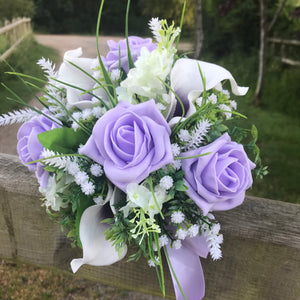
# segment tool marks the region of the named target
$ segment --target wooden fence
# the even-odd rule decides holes
[[[0,45],[1,46],[6,48],[2,49],[6,52],[3,53],[0,52],[0,62],[8,57],[16,48],[27,35],[31,33],[31,19],[29,18],[23,18],[17,20],[12,23],[0,28],[0,37],[2,45]]]
[[[270,38],[269,37],[268,42],[272,44],[273,53],[275,50],[275,45],[280,45],[280,58],[282,63],[294,66],[300,67],[300,61],[298,60],[293,59],[289,58],[287,53],[288,51],[287,47],[295,47],[295,46],[299,47],[300,45],[300,41],[298,40],[290,40],[278,38]],[[298,58],[299,56],[299,51],[298,53]]]
[[[206,293],[205,300],[283,300],[295,300],[300,299],[300,205],[252,197],[247,197],[243,205],[231,211],[215,213],[224,234],[223,257],[220,261],[214,262],[209,258],[202,261],[206,284]],[[0,257],[41,266],[49,266],[70,271],[69,264],[72,258],[81,257],[81,251],[71,248],[66,238],[62,235],[58,226],[48,219],[41,201],[35,177],[21,164],[16,156],[0,154]],[[128,263],[124,260],[108,267],[99,267],[83,266],[75,276],[78,276],[114,286],[156,295],[160,295],[159,287],[154,270],[149,268],[146,262]],[[172,285],[168,269],[165,268],[167,298],[174,299]]]

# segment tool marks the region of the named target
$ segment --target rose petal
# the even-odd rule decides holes
[[[105,213],[105,209],[104,205],[94,205],[86,209],[83,214],[80,221],[80,239],[82,244],[83,252],[83,258],[75,259],[72,260],[71,265],[72,271],[75,273],[83,264],[87,264],[97,266],[101,266],[110,265],[120,260],[125,256],[127,252],[127,248],[126,247],[120,257],[111,242],[112,241],[106,240],[105,232],[111,225],[101,223],[102,220],[108,217]],[[115,201],[114,198],[117,194],[114,190],[114,193],[108,193],[108,196],[105,201]],[[109,200],[107,199],[109,196]]]

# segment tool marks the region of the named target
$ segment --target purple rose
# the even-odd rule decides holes
[[[102,117],[98,120],[93,129],[92,135],[84,146],[81,148],[80,153],[84,154],[100,164],[104,166],[104,170],[107,177],[118,187],[124,191],[129,183],[139,183],[144,179],[152,172],[168,164],[173,162],[173,158],[170,140],[170,129],[166,121],[156,106],[154,100],[151,100],[140,104],[134,105],[122,101],[114,108],[110,110]]]
[[[188,187],[187,193],[190,197],[202,210],[205,216],[209,211],[218,210],[228,210],[237,206],[243,202],[245,195],[245,191],[251,186],[253,181],[251,171],[256,166],[248,158],[242,145],[231,141],[230,136],[226,133],[212,143],[198,149],[186,152],[181,155],[184,157],[194,156],[210,152],[212,153],[201,157],[182,160],[182,168],[185,172],[185,182]]]
[[[25,164],[40,159],[43,148],[38,139],[38,134],[58,127],[58,125],[42,115],[33,119],[23,124],[20,128],[17,135],[18,142],[17,147],[18,154],[20,159],[22,163],[27,166],[30,171],[35,172],[41,186],[45,188],[47,186],[48,176],[48,172],[45,171],[41,163],[35,163],[28,165]]]
[[[127,47],[126,38],[117,42],[110,40],[107,42],[110,50],[107,55],[103,60],[103,61],[109,72],[119,67],[119,53],[120,55],[120,64],[127,74],[129,70],[127,55]],[[151,52],[158,47],[152,43],[152,39],[148,38],[144,39],[136,36],[129,36],[128,39],[132,57],[134,63],[140,54],[141,48],[145,47]]]

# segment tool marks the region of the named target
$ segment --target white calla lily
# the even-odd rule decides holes
[[[125,256],[127,252],[127,247],[120,256],[110,240],[106,240],[105,231],[111,226],[108,224],[101,223],[101,221],[108,217],[106,213],[104,205],[95,205],[91,206],[85,210],[81,218],[79,232],[80,230],[80,239],[82,244],[83,254],[83,258],[73,259],[71,262],[71,267],[74,274],[83,264],[87,264],[95,266],[103,266],[110,265],[120,260]],[[109,188],[108,196],[106,197],[105,202],[112,201],[117,196],[116,189],[112,192],[112,188]]]
[[[76,86],[87,91],[91,90],[96,87],[96,82],[82,71],[71,64],[72,63],[76,65],[92,76],[94,72],[93,68],[96,64],[96,59],[86,58],[81,58],[82,52],[81,48],[76,49],[67,51],[64,55],[63,62],[59,69],[57,79],[68,84]],[[87,108],[91,108],[95,104],[93,101],[93,96],[87,93],[84,93],[80,90],[69,86],[68,85],[60,84],[60,86],[65,88],[67,95],[67,101],[69,105],[77,107],[82,110]],[[99,87],[91,92],[104,99],[103,100],[107,102],[108,100],[107,96],[103,89]]]
[[[211,90],[209,89],[215,88],[220,90],[222,87],[221,82],[226,79],[230,81],[232,92],[236,95],[244,95],[248,92],[248,87],[242,87],[238,86],[235,80],[230,72],[224,68],[215,64],[205,62],[186,58],[178,59],[172,69],[170,78],[171,82],[171,87],[178,96],[179,96],[185,107],[187,109],[191,107],[191,103],[198,97],[200,96],[204,89],[201,76],[199,69],[200,68],[203,75],[205,79],[206,85],[206,90]],[[191,110],[186,116],[193,114]]]

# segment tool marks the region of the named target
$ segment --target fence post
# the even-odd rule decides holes
[[[9,49],[7,49],[4,53],[0,55],[0,63],[10,55],[17,47],[23,40],[27,36],[31,33],[31,28],[30,24],[31,20],[30,18],[23,18],[16,21],[1,28],[0,29],[0,35],[4,35],[6,36],[9,43]]]

